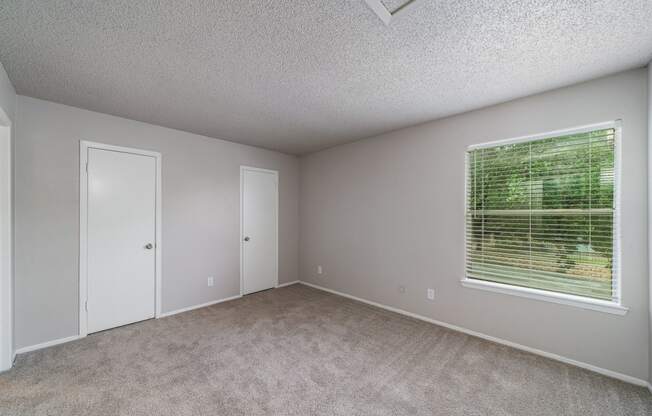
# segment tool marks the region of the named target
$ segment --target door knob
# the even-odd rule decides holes
[[[149,244],[146,244],[144,248],[149,250],[153,248],[153,245],[151,243],[147,243]]]
[[[245,242],[250,241],[250,237],[246,236],[244,239]]]

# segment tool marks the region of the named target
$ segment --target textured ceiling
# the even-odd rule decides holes
[[[187,0],[111,0],[85,1],[0,0],[0,57],[18,93],[214,137],[300,154],[365,137],[401,127],[644,65],[652,58],[652,0],[596,0],[574,1],[544,0],[418,0],[401,11],[386,27],[362,0]],[[382,0],[390,8],[401,4],[404,0]]]

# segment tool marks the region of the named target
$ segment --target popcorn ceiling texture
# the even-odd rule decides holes
[[[137,0],[79,1],[1,0],[0,5],[0,57],[18,93],[191,132],[292,153],[301,154],[410,125],[644,65],[652,59],[652,0],[553,1],[549,0],[419,1],[400,12],[386,27],[363,1],[339,0],[264,0],[215,1]],[[404,0],[386,0],[391,6]]]

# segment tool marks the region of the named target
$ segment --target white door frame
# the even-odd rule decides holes
[[[279,214],[279,172],[275,170],[266,169],[242,165],[240,167],[240,296],[244,296],[244,236],[244,226],[243,222],[244,218],[244,175],[245,171],[255,171],[259,172],[270,173],[274,175],[276,180],[276,282],[275,287],[277,288],[279,284],[279,275],[278,271],[279,267],[279,228],[278,224]]]
[[[92,148],[154,157],[156,162],[156,166],[155,239],[155,318],[159,318],[161,314],[162,260],[162,197],[161,174],[161,154],[158,152],[111,145],[81,140],[80,145],[80,221],[79,274],[79,337],[85,337],[88,333],[88,315],[86,306],[87,296],[87,257],[88,241],[87,237],[88,203],[88,173],[87,169],[88,155],[88,149]]]
[[[12,122],[2,109],[0,110],[0,158],[6,165],[2,167],[0,187],[0,309],[0,372],[8,370],[12,367],[15,354],[13,343],[13,313],[14,309],[13,288],[13,195],[12,138]]]

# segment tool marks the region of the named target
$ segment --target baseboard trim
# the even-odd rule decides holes
[[[68,337],[53,340],[34,345],[21,348],[16,350],[16,355],[38,350],[49,347],[66,343],[80,339],[80,335],[76,335]]]
[[[162,318],[198,309],[233,300],[238,299],[242,297],[242,295],[238,295],[230,297],[221,299],[213,301],[188,307],[175,310],[168,312],[162,313],[156,318]]]
[[[17,349],[14,354],[14,360],[16,355],[25,353],[49,347],[73,341],[82,338],[78,335],[57,339],[38,344]],[[228,301],[241,298],[241,295],[231,297],[222,299],[201,304],[164,313],[158,316],[158,318],[162,318],[197,309]]]
[[[280,288],[292,285],[302,283],[299,280],[295,280],[295,281],[288,282],[277,285],[276,288]]]
[[[354,300],[413,318],[469,335],[507,346],[551,359],[578,367],[609,377],[632,384],[644,387],[648,387],[652,393],[652,385],[646,381],[638,378],[603,368],[545,351],[523,345],[451,324],[433,319],[407,311],[361,298],[331,289],[303,281],[299,283],[313,288]]]

